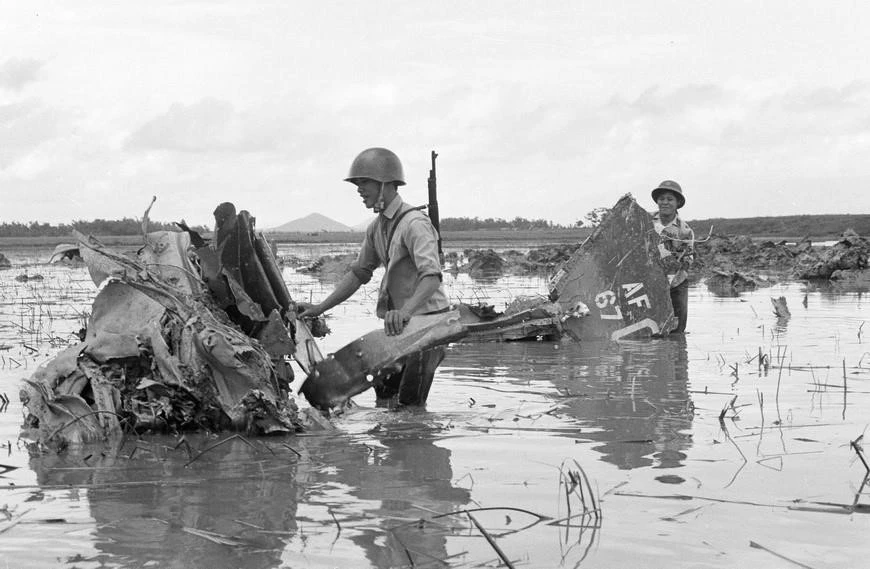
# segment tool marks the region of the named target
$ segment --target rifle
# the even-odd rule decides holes
[[[428,185],[428,211],[431,222],[438,236],[437,243],[438,247],[439,258],[443,266],[444,260],[442,246],[442,241],[440,231],[440,224],[439,211],[437,199],[437,189],[436,168],[435,161],[438,155],[434,150],[431,153],[431,168],[429,172]]]

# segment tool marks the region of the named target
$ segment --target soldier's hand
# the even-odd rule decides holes
[[[661,264],[664,269],[666,273],[675,273],[681,269],[681,263],[673,255],[669,255],[661,259]]]
[[[384,319],[384,327],[385,331],[388,336],[393,336],[401,334],[405,326],[412,316],[409,313],[401,309],[399,310],[391,310],[386,313]]]
[[[323,310],[320,310],[319,305],[315,305],[310,303],[299,302],[301,303],[296,303],[297,318],[315,318],[321,315]]]

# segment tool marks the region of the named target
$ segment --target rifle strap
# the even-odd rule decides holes
[[[403,211],[397,215],[390,226],[386,237],[385,248],[385,253],[384,266],[386,272],[389,267],[389,255],[391,243],[400,221],[409,213],[416,210],[423,210],[428,206],[424,205],[423,206],[411,207]],[[393,309],[393,305],[388,288],[385,289],[386,301],[387,310]]]
[[[384,264],[385,270],[389,267],[389,255],[391,243],[394,235],[402,218],[412,211],[425,209],[427,207],[425,206],[411,207],[403,211],[395,218],[390,226],[386,237],[385,246],[385,260]]]

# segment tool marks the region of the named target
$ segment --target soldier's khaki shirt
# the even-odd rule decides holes
[[[694,262],[694,231],[677,214],[668,225],[662,225],[658,211],[653,216],[653,222],[655,230],[660,236],[659,252],[663,259],[672,255],[680,264],[680,268],[668,276],[671,289],[682,283],[688,278],[688,270]]]
[[[428,276],[442,277],[442,270],[437,246],[438,236],[427,215],[409,206],[397,195],[367,228],[357,260],[351,266],[351,270],[364,284],[370,280],[375,269],[385,265],[385,273],[380,285],[376,314],[381,319],[389,309],[400,309],[413,294],[422,278]],[[449,301],[441,285],[415,314],[423,314],[440,311],[449,308]],[[391,228],[396,225],[387,251],[387,241]],[[398,219],[406,211],[405,215]]]

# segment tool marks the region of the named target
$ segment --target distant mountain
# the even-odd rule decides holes
[[[307,216],[290,221],[279,226],[264,230],[267,232],[303,232],[307,233],[314,232],[350,232],[354,231],[352,228],[318,213],[313,213]]]

